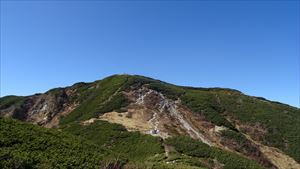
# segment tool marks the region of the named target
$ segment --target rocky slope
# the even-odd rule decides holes
[[[91,126],[98,122],[105,121],[122,125],[129,131],[133,132],[137,131],[144,134],[148,134],[166,140],[180,136],[190,137],[211,147],[230,152],[247,159],[251,159],[264,168],[293,169],[300,169],[300,110],[296,108],[283,104],[256,97],[248,96],[236,90],[217,88],[197,88],[177,86],[142,76],[115,75],[92,83],[79,83],[69,87],[53,89],[45,93],[26,97],[8,96],[1,98],[0,109],[0,115],[4,117],[10,117],[36,124],[49,128],[65,128],[76,123],[83,128]],[[204,159],[199,159],[206,168],[226,168],[227,163],[209,155],[208,159],[216,161],[209,165]],[[165,150],[165,158],[167,158],[170,151],[178,151],[165,143],[161,143]],[[193,158],[197,156],[188,155]]]

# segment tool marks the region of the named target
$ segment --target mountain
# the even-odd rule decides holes
[[[104,79],[89,83],[77,83],[69,87],[52,89],[44,93],[25,97],[15,96],[5,96],[0,99],[0,162],[0,168],[129,168],[186,168],[227,169],[256,168],[285,169],[300,169],[300,109],[284,104],[267,100],[261,97],[248,96],[237,90],[222,88],[201,88],[178,86],[150,78],[136,75],[114,75]]]

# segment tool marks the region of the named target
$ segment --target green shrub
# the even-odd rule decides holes
[[[141,161],[146,159],[150,157],[164,152],[163,148],[161,144],[161,139],[158,137],[154,137],[150,135],[145,135],[138,132],[128,132],[122,125],[110,123],[105,121],[97,121],[89,125],[84,126],[75,123],[68,125],[68,127],[63,128],[63,131],[77,135],[89,140],[98,145],[100,145],[132,161]]]
[[[24,103],[25,99],[25,97],[19,96],[6,96],[1,98],[0,99],[0,110],[5,109],[11,106],[12,105],[13,105],[17,108],[18,108]]]
[[[127,76],[114,76],[95,82],[85,86],[81,86],[81,88],[77,89],[77,95],[75,101],[80,103],[78,107],[69,114],[68,116],[61,118],[60,123],[62,125],[76,121],[80,121],[89,119],[97,116],[105,112],[116,110],[119,110],[122,106],[126,106],[126,100],[122,94],[120,89],[126,84],[127,80]]]
[[[0,118],[0,168],[99,168],[104,162],[106,158],[110,157],[114,158],[113,154],[108,151],[85,139],[53,129],[47,129],[37,126],[9,119]]]

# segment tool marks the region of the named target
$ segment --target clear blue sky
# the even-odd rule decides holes
[[[40,92],[44,92],[51,88],[66,86],[81,81],[90,82],[114,74],[124,73],[145,75],[175,84],[205,87],[224,87],[238,89],[246,94],[264,97],[268,99],[282,102],[299,107],[299,19],[299,1],[286,0],[264,1],[255,0],[242,2],[238,1],[147,1],[140,2],[130,1],[125,2],[119,1],[70,1],[66,0],[62,2],[49,0],[17,1],[5,1],[1,0],[1,96],[10,95],[28,95]]]

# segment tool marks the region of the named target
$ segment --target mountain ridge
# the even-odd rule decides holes
[[[216,86],[212,87],[202,87],[198,86],[198,87],[186,85],[176,85],[176,86],[185,88],[190,89],[200,89],[207,90],[211,89],[230,90],[234,91],[239,92],[246,95],[257,98],[258,99],[264,100],[275,103],[282,104],[292,107],[300,109],[300,107],[286,103],[281,101],[269,99],[258,95],[251,95],[242,91],[241,90],[228,87],[220,87]],[[89,81],[83,82],[85,81],[80,82],[76,82],[70,85],[67,85],[62,87],[60,86],[54,87],[44,92],[40,92],[26,95],[18,95],[10,94],[2,96],[0,98],[9,97],[16,97],[14,96],[20,97],[24,97],[38,95],[49,92],[52,90],[64,88],[67,88],[75,85],[82,84],[90,84],[96,82],[100,80],[94,80],[96,81],[92,81],[88,82]],[[130,74],[125,73],[121,74],[114,74],[103,78],[103,79],[114,76],[132,76],[146,78],[154,80],[165,84],[168,84],[175,85],[171,83],[164,81],[158,79],[152,78],[146,76],[135,74]]]

